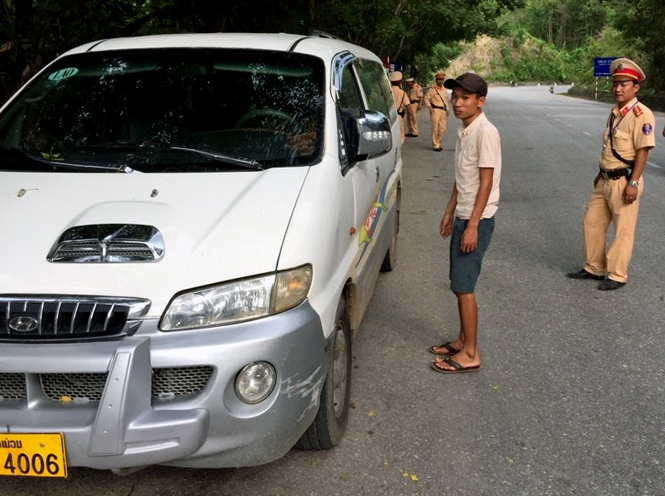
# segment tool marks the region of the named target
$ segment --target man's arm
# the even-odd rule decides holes
[[[492,189],[494,169],[486,167],[479,169],[480,177],[480,184],[470,219],[462,236],[461,245],[461,251],[464,253],[471,253],[477,248],[478,234],[478,226],[483,212],[487,204]]]
[[[630,180],[639,182],[643,173],[650,150],[650,147],[644,147],[637,150]],[[638,189],[628,184],[627,185],[623,194],[623,200],[625,204],[632,204],[637,199]]]
[[[404,110],[405,109],[410,105],[410,100],[409,96],[407,92],[405,92],[404,91],[402,101]]]
[[[431,103],[430,103],[432,91],[433,91],[432,88],[429,88],[422,100],[424,106],[425,106],[431,109]]]
[[[455,183],[450,197],[440,224],[440,233],[443,238],[449,237],[452,232],[454,217],[454,212],[456,207],[457,201],[457,188]]]

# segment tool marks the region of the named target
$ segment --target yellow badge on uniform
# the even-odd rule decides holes
[[[633,109],[633,112],[637,118],[643,114],[643,112],[639,106],[635,106]]]

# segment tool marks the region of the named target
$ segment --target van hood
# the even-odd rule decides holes
[[[0,292],[6,294],[57,294],[137,297],[152,300],[151,316],[160,315],[169,300],[179,291],[270,272],[276,269],[282,244],[295,204],[308,171],[306,167],[272,169],[258,172],[231,172],[208,174],[174,174],[24,173],[4,172],[0,174],[0,225],[2,232],[0,239]],[[163,238],[164,253],[159,260],[124,263],[93,262],[81,263],[47,261],[47,257],[63,234],[72,227],[103,225],[107,224],[153,226]]]

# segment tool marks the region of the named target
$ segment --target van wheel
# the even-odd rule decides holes
[[[316,417],[311,425],[298,442],[295,447],[299,449],[310,450],[318,450],[331,449],[339,444],[345,432],[348,420],[349,410],[351,378],[351,334],[346,302],[343,297],[338,305],[333,335],[329,369],[321,392],[319,409]]]
[[[392,271],[396,265],[397,243],[397,238],[399,230],[399,208],[395,213],[394,223],[393,223],[390,241],[389,246],[381,266],[381,271],[384,272]]]

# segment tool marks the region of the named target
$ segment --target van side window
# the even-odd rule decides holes
[[[340,107],[344,109],[359,109],[363,108],[362,98],[351,70],[351,65],[347,65],[343,71],[342,82],[342,86],[340,94],[339,103]]]
[[[364,107],[361,93],[353,73],[352,66],[350,64],[343,68],[342,79],[342,85],[339,94],[338,104],[339,126],[340,139],[339,144],[340,148],[339,153],[342,170],[342,174],[346,174],[350,165],[349,158],[351,152],[350,148],[354,140],[354,127],[351,120],[355,117],[359,117]]]
[[[391,89],[383,67],[378,63],[363,59],[359,59],[355,62],[362,87],[366,95],[368,102],[369,110],[378,111],[389,117],[390,107],[394,105]]]

